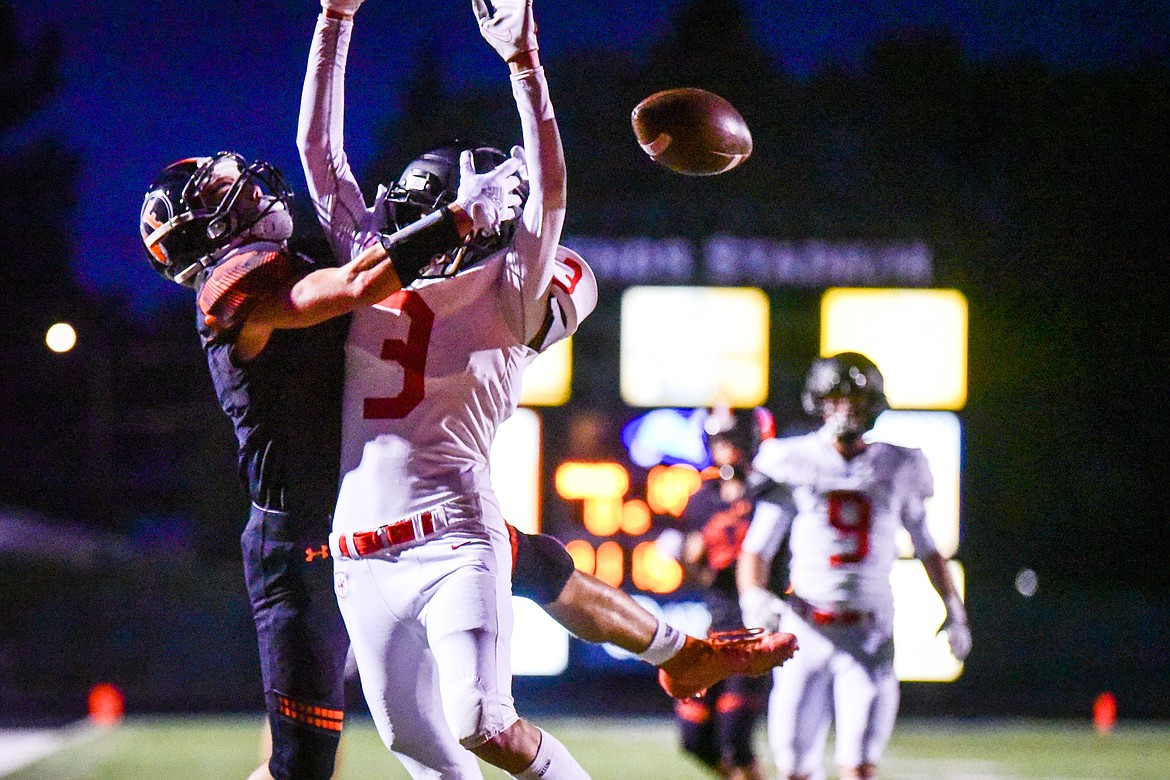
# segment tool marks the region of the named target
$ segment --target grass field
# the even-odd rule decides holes
[[[921,720],[902,719],[882,766],[882,780],[989,780],[1025,778],[1056,780],[1163,780],[1170,778],[1170,723],[1122,724],[1109,735],[1097,735],[1086,722]],[[256,718],[193,717],[131,718],[118,728],[99,732],[4,778],[9,780],[242,780],[256,764],[260,719]],[[533,719],[559,737],[597,780],[687,780],[711,777],[679,752],[673,723],[662,720],[568,719]],[[353,717],[347,725],[338,780],[397,780],[409,777],[385,750],[369,721]],[[485,767],[486,778],[507,777],[496,769]],[[760,732],[761,755],[767,757]]]

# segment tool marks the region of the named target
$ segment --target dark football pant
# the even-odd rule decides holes
[[[268,769],[276,780],[328,780],[332,775],[342,726],[344,705],[344,671],[348,640],[332,588],[332,563],[328,551],[329,518],[318,516],[297,518],[287,513],[254,507],[241,538],[245,577],[258,638],[260,662],[268,716],[272,733],[272,753]]]
[[[770,682],[767,676],[752,678],[735,675],[710,688],[702,698],[676,702],[675,711],[680,727],[682,747],[688,753],[709,767],[748,767],[756,762],[753,740],[755,726],[766,704],[767,691]]]

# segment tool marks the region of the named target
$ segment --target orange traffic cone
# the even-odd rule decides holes
[[[93,686],[88,694],[89,720],[95,725],[106,727],[117,726],[124,717],[124,701],[122,693],[113,685],[106,683],[101,683]]]
[[[1116,697],[1110,692],[1103,692],[1096,697],[1093,707],[1093,724],[1096,731],[1103,734],[1111,731],[1116,723],[1117,711]]]

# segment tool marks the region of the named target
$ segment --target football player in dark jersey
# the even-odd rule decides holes
[[[716,408],[704,423],[713,466],[705,470],[700,488],[690,499],[681,518],[683,538],[676,544],[688,581],[702,589],[703,599],[711,615],[710,638],[742,632],[745,628],[739,608],[735,574],[740,548],[750,522],[752,506],[747,491],[747,471],[760,439],[775,436],[771,414],[764,409],[736,410]],[[714,771],[718,776],[738,780],[762,780],[763,776],[753,746],[754,729],[767,704],[768,678],[733,675],[713,686],[703,698],[678,701],[675,708],[684,750]]]

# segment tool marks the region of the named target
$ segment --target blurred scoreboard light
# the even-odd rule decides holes
[[[568,461],[558,467],[554,476],[554,486],[559,496],[567,500],[581,500],[583,504],[583,520],[586,530],[597,536],[611,536],[623,526],[623,498],[629,488],[629,474],[620,464],[609,462],[586,462]]]
[[[545,351],[539,354],[523,373],[519,403],[525,406],[558,406],[566,404],[570,398],[572,371],[572,337],[556,343]]]
[[[886,393],[893,408],[959,410],[965,405],[967,393],[967,359],[968,313],[966,298],[956,290],[922,289],[833,288],[823,294],[821,310],[821,354],[825,356],[844,351],[858,351],[874,361],[884,376]]]
[[[511,646],[511,664],[514,675],[545,676],[560,674],[567,669],[569,660],[569,635],[566,629],[555,621],[536,604],[528,599],[513,596],[514,624]]]
[[[511,417],[499,426],[490,455],[490,467],[493,486],[505,518],[516,528],[529,533],[537,533],[540,529],[540,479],[541,423],[539,415],[530,409],[518,408]]]
[[[898,679],[903,681],[948,682],[958,679],[964,666],[951,654],[945,633],[936,634],[945,618],[945,607],[929,582],[923,565],[918,560],[897,560],[891,572],[891,582],[895,605],[894,633],[895,651],[894,667]],[[964,594],[964,572],[957,560],[948,563],[951,576],[959,593]]]
[[[673,592],[681,586],[683,579],[683,570],[678,562],[662,554],[653,540],[640,543],[633,549],[631,567],[633,585],[643,591],[664,594]]]
[[[665,287],[631,287],[624,291],[621,304],[620,347],[620,388],[623,401],[634,407],[698,407],[724,404],[735,407],[750,407],[764,403],[768,393],[769,347],[769,302],[762,290],[751,288]]]
[[[866,439],[921,449],[928,463],[933,479],[934,495],[926,500],[927,525],[941,553],[948,558],[954,556],[958,548],[960,536],[960,485],[962,434],[961,423],[957,415],[951,412],[909,411],[888,410],[880,415],[872,431],[867,435]],[[909,535],[903,528],[898,529],[898,555],[904,559],[914,556]]]
[[[647,497],[649,506],[654,512],[680,517],[693,494],[699,490],[702,480],[700,472],[694,467],[688,464],[676,464],[671,466],[659,465],[651,468],[647,476]]]

